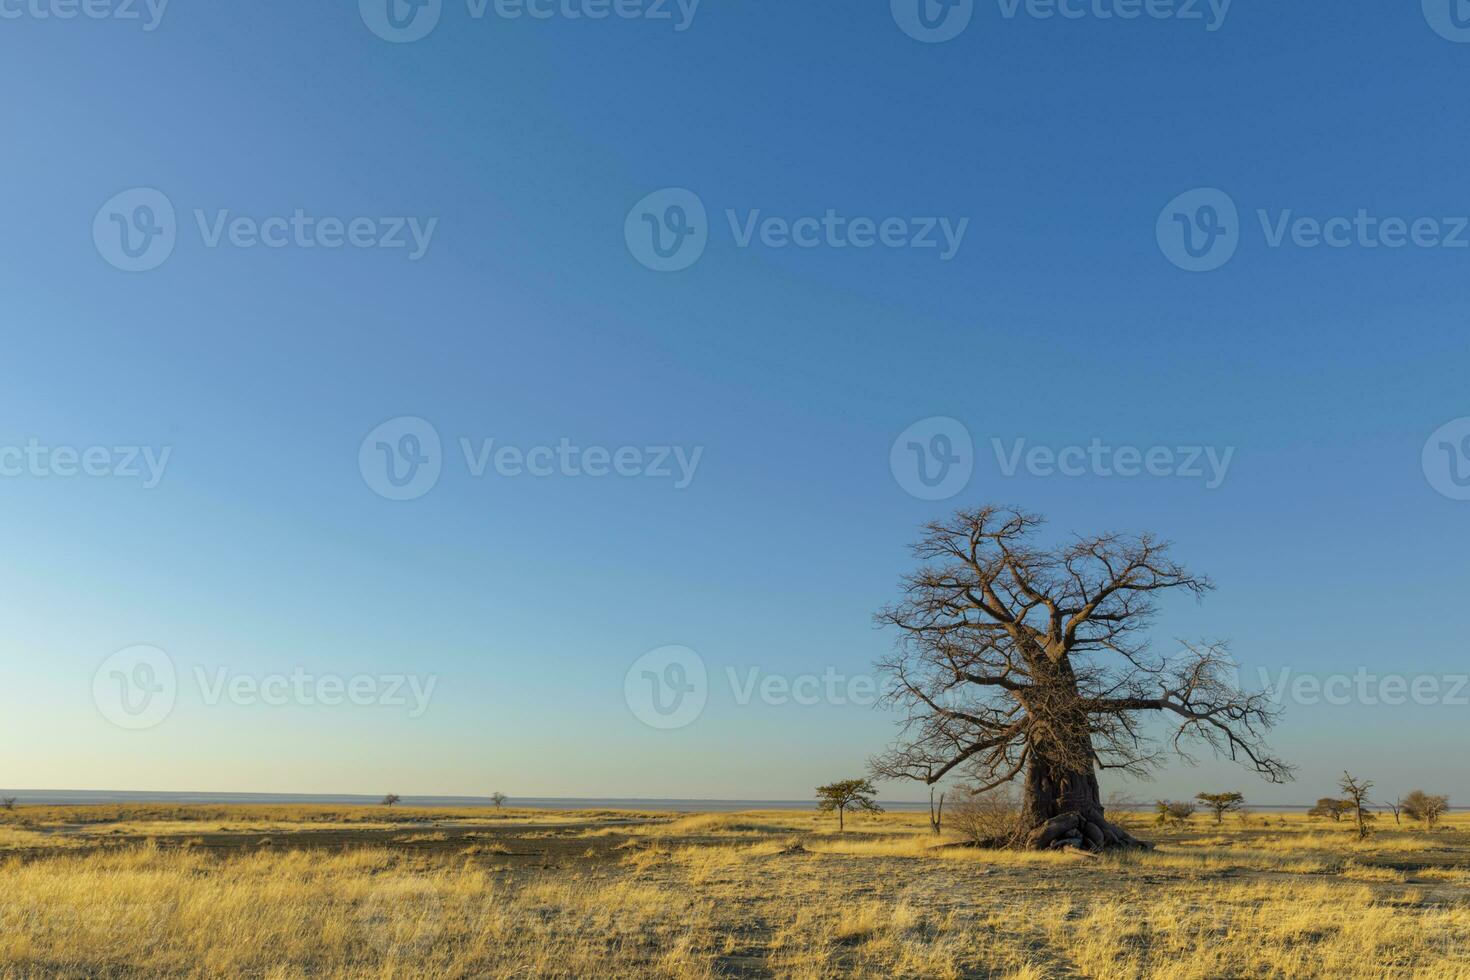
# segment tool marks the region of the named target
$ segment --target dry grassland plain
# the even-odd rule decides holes
[[[612,811],[420,810],[370,808],[110,806],[21,808],[0,814],[0,977],[859,977],[1470,978],[1470,816],[1453,815],[1431,833],[1380,814],[1372,837],[1360,844],[1348,825],[1267,812],[1164,831],[1139,814],[1128,826],[1159,844],[1155,851],[1092,858],[937,847],[924,814],[849,815],[846,832],[816,813],[662,814]]]

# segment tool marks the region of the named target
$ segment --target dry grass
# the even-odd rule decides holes
[[[1346,829],[1293,816],[1155,832],[1157,852],[1081,861],[1057,856],[937,848],[921,814],[864,817],[842,834],[815,814],[779,812],[658,817],[627,826],[625,814],[519,814],[494,825],[483,814],[426,813],[433,830],[415,834],[382,814],[213,812],[196,816],[172,809],[85,820],[70,810],[0,828],[0,976],[481,977],[998,977],[1470,977],[1470,818],[1456,816],[1434,834],[1386,826],[1364,843]],[[291,827],[388,829],[365,842],[296,849]],[[271,845],[218,846],[240,826],[271,829]],[[118,836],[112,829],[150,826],[153,832]]]

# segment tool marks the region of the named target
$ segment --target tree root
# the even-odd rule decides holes
[[[1025,839],[1025,848],[1032,850],[1062,850],[1068,848],[1093,854],[1116,849],[1151,849],[1152,845],[1134,837],[1125,829],[1104,819],[1100,813],[1085,815],[1076,811],[1058,815],[1032,830]]]

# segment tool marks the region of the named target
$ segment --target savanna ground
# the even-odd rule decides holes
[[[830,817],[794,812],[691,815],[642,812],[146,806],[24,808],[0,813],[0,977],[800,977],[1400,977],[1470,978],[1470,815],[1451,817],[1435,832],[1396,826],[1382,814],[1371,839],[1358,844],[1348,825],[1271,813],[1162,831],[1141,814],[1127,824],[1159,845],[1156,851],[1097,858],[938,848],[923,813],[849,817],[843,834]]]

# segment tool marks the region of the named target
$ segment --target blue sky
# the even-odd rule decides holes
[[[0,786],[42,788],[801,798],[817,783],[854,773],[894,735],[891,715],[859,704],[739,704],[725,674],[862,676],[891,643],[869,617],[894,596],[916,526],[964,504],[1011,502],[1049,515],[1054,533],[1155,529],[1220,587],[1207,602],[1168,605],[1157,636],[1230,637],[1248,678],[1367,672],[1445,678],[1464,671],[1469,507],[1420,461],[1431,433],[1470,414],[1466,385],[1470,248],[1272,244],[1270,228],[1304,218],[1432,219],[1442,242],[1470,212],[1461,93],[1470,47],[1439,35],[1416,5],[1319,8],[1235,0],[1223,20],[1140,17],[1041,18],[978,2],[967,30],[943,44],[907,37],[885,1],[837,6],[701,2],[692,19],[606,18],[512,19],[445,0],[434,30],[409,44],[375,36],[355,3],[214,5],[172,0],[158,21],[40,17],[52,0],[0,5],[6,234],[0,238],[5,334],[0,445],[169,449],[162,476],[0,476],[0,664]],[[1272,744],[1301,770],[1299,784],[1271,788],[1228,766],[1173,767],[1136,795],[1180,795],[1228,784],[1265,803],[1316,799],[1346,765],[1393,793],[1420,785],[1470,800],[1470,778],[1438,760],[1462,752],[1470,705],[1364,704],[1291,704]],[[1225,479],[1006,474],[992,444],[1234,449]],[[699,450],[693,478],[473,475],[459,443]],[[208,700],[198,677],[278,675],[437,678],[428,708]],[[959,249],[741,246],[738,226],[822,216],[967,223]],[[420,258],[403,248],[208,245],[216,221],[287,219],[299,209],[311,220],[368,218],[376,238],[407,217],[434,229]],[[625,701],[624,676],[641,655],[672,644],[696,650],[711,678],[703,713],[675,731],[646,726]],[[177,701],[161,724],[127,731],[99,708],[93,682],[109,656],[142,644],[164,651],[177,674]],[[687,269],[657,273],[641,264],[624,235],[636,204],[669,187],[689,190],[706,210],[707,248]],[[974,444],[973,476],[948,500],[911,495],[889,465],[898,434],[935,416],[958,420]],[[441,441],[439,480],[416,500],[385,500],[358,462],[368,433],[403,416],[426,420]],[[1211,272],[1182,271],[1155,230],[1166,204],[1197,188],[1218,188],[1238,210],[1232,257]],[[154,189],[175,211],[173,252],[148,272],[117,269],[92,227],[136,218],[134,188]]]

